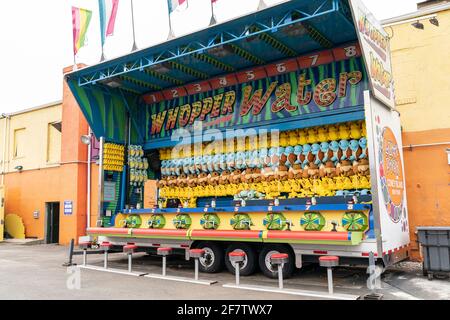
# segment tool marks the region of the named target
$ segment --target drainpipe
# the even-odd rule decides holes
[[[8,140],[7,136],[9,131],[8,128],[8,127],[10,116],[6,114],[2,114],[2,118],[3,117],[5,122],[4,127],[4,139],[3,150],[2,169],[2,177],[0,185],[4,185],[4,180],[6,168],[6,160],[8,152],[7,144]]]
[[[104,180],[104,170],[103,172],[104,165],[103,167],[104,157],[103,157],[105,138],[101,137],[99,141],[100,141],[99,160],[99,169],[98,190],[98,211],[97,226],[99,227],[103,226],[102,221],[103,221],[102,216],[103,218],[103,200],[104,196],[103,192],[104,192],[103,186]]]
[[[92,132],[90,126],[89,128],[89,133],[88,133],[91,140],[91,143],[87,146],[88,148],[87,170],[87,225],[86,229],[90,228],[91,212],[91,167],[92,147]]]

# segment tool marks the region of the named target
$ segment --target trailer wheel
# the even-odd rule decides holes
[[[257,256],[254,249],[249,245],[245,243],[233,243],[226,249],[224,258],[225,260],[225,264],[227,268],[230,273],[235,274],[235,269],[234,265],[230,261],[228,255],[231,252],[237,251],[238,252],[245,252],[246,257],[241,266],[240,271],[240,275],[244,276],[248,276],[252,275],[255,271],[257,266]]]
[[[224,262],[224,254],[223,249],[219,245],[212,242],[200,242],[196,247],[196,248],[205,250],[205,256],[199,259],[199,271],[206,273],[217,273],[222,271]]]
[[[270,262],[270,258],[272,254],[281,253],[285,253],[289,255],[289,261],[284,265],[283,270],[283,278],[287,278],[291,277],[295,269],[295,257],[291,249],[287,246],[279,244],[269,244],[265,245],[259,255],[259,264],[260,268],[264,275],[268,277],[273,279],[278,277],[278,270],[275,268],[273,268]]]

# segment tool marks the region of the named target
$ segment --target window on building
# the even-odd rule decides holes
[[[59,163],[61,155],[61,137],[62,125],[60,121],[55,123],[49,123],[48,126],[47,149],[47,163]]]
[[[21,158],[25,156],[25,128],[20,128],[22,129],[18,129],[14,130],[14,141],[13,158]]]

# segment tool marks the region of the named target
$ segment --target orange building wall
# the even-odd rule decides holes
[[[46,226],[46,202],[60,202],[59,244],[68,244],[72,238],[78,241],[78,237],[86,234],[87,216],[87,146],[81,143],[80,137],[88,133],[88,125],[66,83],[63,83],[63,90],[61,150],[61,161],[59,165],[48,168],[9,173],[5,174],[5,214],[14,213],[22,217],[25,225],[26,236],[44,239]],[[98,170],[98,166],[93,164],[92,188],[93,200],[91,207],[94,213],[93,220],[95,226],[97,204],[95,196],[97,192],[96,170]],[[64,215],[64,201],[73,201],[73,215]],[[33,211],[39,211],[39,218],[35,219],[33,215]],[[68,72],[70,68],[63,71]]]
[[[420,255],[419,246],[417,242],[416,227],[421,226],[450,226],[450,167],[448,163],[446,150],[450,145],[424,146],[408,148],[409,145],[431,144],[449,142],[450,138],[450,129],[439,129],[417,132],[409,132],[403,133],[404,155],[410,226],[411,240],[411,251],[413,260],[420,260]]]

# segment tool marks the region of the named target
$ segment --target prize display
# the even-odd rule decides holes
[[[147,158],[144,157],[144,151],[142,146],[136,145],[130,145],[128,149],[128,162],[130,169],[130,184],[133,186],[142,186],[148,179],[148,172],[149,164]]]
[[[109,171],[121,172],[123,171],[125,155],[125,147],[122,145],[110,143],[105,143],[104,146],[103,156],[104,160],[104,170]]]
[[[188,202],[190,207],[195,207],[195,199],[210,197],[232,197],[236,200],[281,199],[333,196],[344,196],[356,194],[365,195],[369,194],[370,187],[369,164],[365,123],[361,121],[349,123],[281,132],[275,141],[253,137],[261,143],[254,143],[251,137],[244,140],[235,139],[233,143],[224,142],[222,152],[217,152],[214,145],[206,144],[201,147],[185,148],[175,152],[171,149],[160,150],[161,160],[161,178],[158,182],[160,197],[165,199],[176,198]]]

